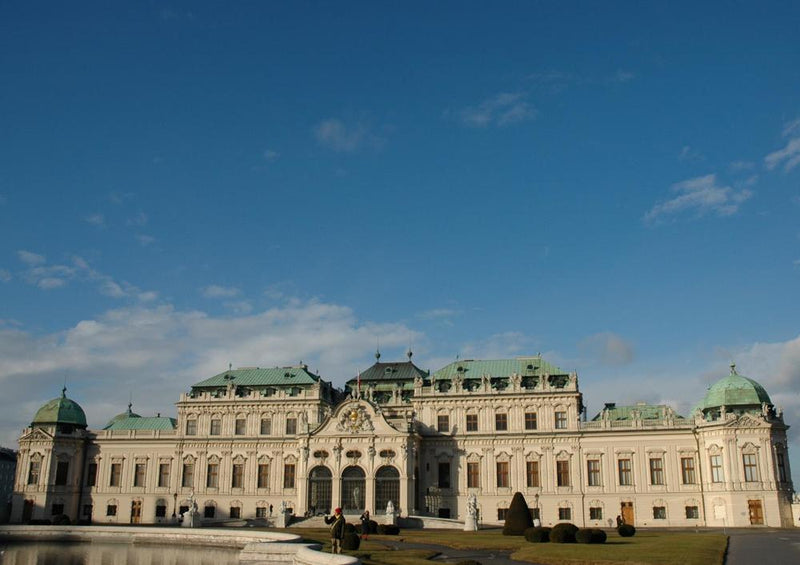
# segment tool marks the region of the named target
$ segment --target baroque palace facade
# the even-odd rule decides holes
[[[128,409],[99,430],[88,430],[84,411],[64,393],[41,408],[21,437],[12,509],[13,523],[60,516],[97,523],[170,523],[195,504],[204,522],[234,519],[267,519],[286,507],[299,517],[329,512],[338,505],[348,514],[383,513],[390,501],[400,515],[466,519],[468,496],[476,495],[481,524],[501,524],[514,492],[523,492],[532,512],[545,526],[568,520],[580,526],[611,526],[618,515],[635,526],[792,526],[792,495],[785,422],[761,384],[736,373],[735,367],[709,389],[688,418],[663,405],[617,406],[609,403],[588,422],[576,374],[563,371],[538,356],[501,360],[460,360],[432,373],[417,368],[409,353],[406,362],[377,362],[339,391],[305,366],[231,369],[192,386],[177,402],[177,418],[139,416]]]

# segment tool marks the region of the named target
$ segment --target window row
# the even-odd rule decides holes
[[[208,435],[215,436],[222,435],[222,417],[212,417],[207,428]],[[287,416],[285,420],[284,429],[284,435],[296,435],[298,428],[298,418],[295,416]],[[198,419],[195,417],[190,417],[186,420],[184,429],[185,435],[190,436],[198,435]],[[259,434],[268,436],[273,434],[273,423],[270,417],[260,418],[259,429]],[[246,418],[236,418],[234,422],[234,435],[247,435],[247,422]]]
[[[495,413],[494,431],[506,431],[509,429],[508,414],[504,412]],[[438,414],[436,423],[437,431],[441,433],[449,433],[451,428],[450,414]],[[467,432],[479,432],[479,419],[477,413],[466,413],[465,428]],[[524,429],[529,431],[538,429],[538,414],[535,412],[525,412],[524,417]],[[567,424],[568,420],[566,411],[556,411],[554,415],[554,429],[567,429]]]
[[[689,520],[699,519],[699,507],[695,505],[688,505],[684,507],[685,518]],[[572,520],[572,507],[562,507],[557,508],[559,521],[567,521]],[[665,520],[667,517],[667,511],[665,506],[653,506],[652,511],[653,519],[660,520]],[[595,521],[603,520],[603,507],[589,507],[589,519]],[[508,508],[498,508],[497,511],[498,520],[505,520],[508,513]],[[532,520],[538,519],[540,515],[540,508],[529,508]]]

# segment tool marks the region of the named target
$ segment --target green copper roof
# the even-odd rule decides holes
[[[173,418],[163,417],[141,417],[134,414],[133,416],[120,419],[109,423],[104,429],[107,430],[174,430],[177,424],[177,420]]]
[[[309,372],[305,365],[297,367],[253,368],[242,368],[229,370],[193,385],[192,388],[211,388],[226,387],[229,383],[239,386],[248,386],[252,387],[265,386],[311,385],[319,381],[319,376]]]
[[[766,390],[757,382],[736,372],[735,365],[731,365],[731,374],[713,384],[708,390],[703,401],[697,406],[702,410],[724,406],[728,407],[743,406],[759,406],[763,403],[772,404],[771,400]]]
[[[128,407],[126,412],[121,413],[112,418],[108,423],[103,429],[108,429],[116,422],[130,418],[141,418],[138,414],[133,413],[131,409],[133,405],[129,403]]]
[[[458,360],[433,373],[435,379],[448,379],[459,373],[466,379],[479,378],[484,375],[492,377],[507,377],[515,373],[522,376],[566,375],[568,372],[543,360],[540,355],[535,357],[520,357],[512,359],[492,360]]]
[[[66,387],[62,391],[62,396],[48,402],[38,410],[33,420],[32,424],[66,424],[73,425],[84,428],[87,426],[85,413],[81,407],[74,401],[66,397]]]
[[[592,418],[592,421],[602,420],[604,411],[608,419],[616,421],[633,419],[634,411],[638,412],[640,419],[645,420],[657,420],[662,419],[673,410],[667,405],[653,405],[643,403],[639,404],[626,406],[607,405],[602,411]],[[683,417],[673,412],[676,419],[683,419]]]

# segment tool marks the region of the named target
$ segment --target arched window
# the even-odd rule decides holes
[[[332,473],[326,466],[315,466],[309,474],[308,485],[308,510],[313,515],[320,513],[328,514],[331,512],[332,500]]]
[[[342,472],[342,495],[341,506],[345,512],[356,513],[363,512],[365,504],[365,473],[359,466],[349,466]]]
[[[400,493],[400,473],[394,466],[384,466],[379,468],[376,474],[375,513],[381,514],[385,512],[389,500],[397,507],[399,503]]]

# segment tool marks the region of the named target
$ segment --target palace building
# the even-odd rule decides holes
[[[379,517],[390,503],[400,515],[466,520],[468,498],[475,494],[481,524],[501,524],[514,493],[522,491],[533,515],[549,526],[562,521],[593,527],[614,525],[617,516],[636,526],[792,526],[792,486],[787,447],[787,427],[764,387],[734,369],[699,396],[694,412],[683,417],[667,405],[606,405],[595,417],[587,418],[576,374],[562,370],[538,356],[498,360],[458,360],[432,373],[413,364],[410,351],[405,361],[375,363],[340,391],[305,366],[231,369],[195,384],[177,401],[177,418],[139,416],[129,408],[98,430],[88,430],[84,410],[65,393],[41,407],[20,439],[11,521],[50,520],[63,514],[75,521],[116,524],[174,522],[195,503],[203,522],[261,518],[268,521],[281,508],[289,508],[298,519],[343,507],[345,514],[360,514],[365,508]]]

